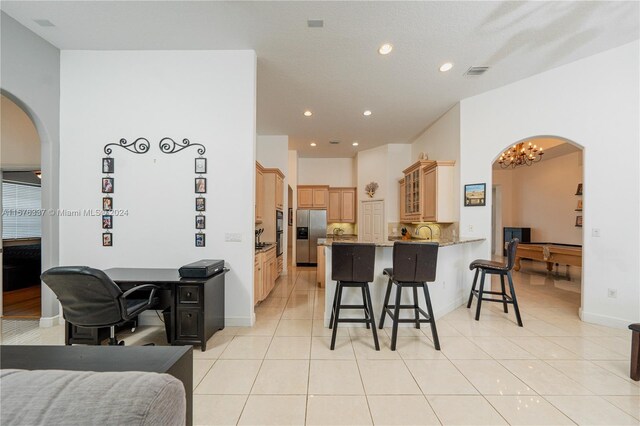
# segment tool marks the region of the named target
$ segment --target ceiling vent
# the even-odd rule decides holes
[[[488,71],[490,67],[484,67],[475,66],[471,67],[466,71],[464,75],[473,76],[477,76],[482,75]]]
[[[330,140],[329,143],[335,145],[340,144],[340,141],[336,140]]]
[[[54,27],[55,25],[50,21],[46,19],[34,19],[34,22],[38,24],[39,26],[44,27]]]
[[[308,27],[311,28],[323,28],[324,24],[324,21],[322,20],[308,20],[307,23]]]

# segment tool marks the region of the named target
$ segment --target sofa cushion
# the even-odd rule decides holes
[[[185,391],[182,382],[171,375],[145,372],[94,372],[51,370],[0,370],[0,389],[2,420],[2,425],[184,425],[186,408]]]

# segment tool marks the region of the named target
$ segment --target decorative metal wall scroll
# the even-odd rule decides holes
[[[102,202],[102,245],[106,247],[113,247],[113,209],[114,177],[110,176],[114,173],[114,160],[111,156],[114,147],[122,148],[129,152],[136,154],[146,154],[150,148],[150,142],[142,137],[130,142],[123,138],[117,143],[112,143],[105,145],[104,152],[108,156],[102,159],[102,191],[103,195]],[[206,199],[204,195],[207,191],[207,179],[202,175],[207,173],[207,159],[203,156],[206,151],[204,144],[192,143],[187,138],[177,142],[168,137],[163,137],[159,143],[160,151],[165,154],[175,154],[187,148],[196,147],[199,156],[195,158],[195,191],[197,195],[195,199],[195,247],[206,247],[206,237],[204,231],[206,227]]]

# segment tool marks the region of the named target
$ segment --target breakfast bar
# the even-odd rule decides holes
[[[483,256],[484,238],[470,239],[461,238],[454,240],[432,240],[439,243],[436,278],[435,282],[429,284],[435,318],[439,317],[455,309],[466,301],[473,277],[468,266],[473,260]],[[383,270],[392,266],[394,239],[389,241],[371,242],[376,245],[374,276],[374,282],[370,284],[370,289],[374,314],[377,322],[381,313],[387,284],[387,277],[383,274]],[[324,246],[324,276],[326,285],[324,323],[328,328],[336,282],[331,279],[332,261],[332,253],[331,248],[334,240],[330,238],[318,239],[318,246]],[[361,302],[359,293],[352,289],[347,289],[343,295],[344,304]],[[341,313],[345,317],[358,317],[362,315],[361,311],[354,310]],[[369,241],[355,240],[335,240],[340,243],[366,243]],[[432,241],[426,240],[414,239],[410,242],[418,244]],[[408,295],[403,295],[402,303],[409,302]],[[424,298],[419,303],[424,307]]]

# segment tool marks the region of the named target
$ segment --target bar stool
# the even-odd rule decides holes
[[[471,307],[474,295],[478,298],[475,320],[479,322],[482,301],[497,302],[503,304],[504,313],[508,313],[508,304],[513,304],[518,325],[523,327],[512,278],[511,271],[514,265],[516,251],[519,241],[516,237],[507,244],[507,263],[505,264],[495,261],[478,259],[472,262],[468,268],[476,270],[472,287],[469,297],[467,308]],[[484,291],[485,274],[489,274],[500,275],[501,285],[501,292]],[[505,276],[507,276],[511,295],[507,295],[505,287]],[[479,290],[475,290],[479,272],[482,272]],[[486,294],[497,295],[502,297],[499,299],[482,297]]]
[[[379,345],[368,283],[373,281],[374,277],[375,249],[375,244],[339,243],[332,243],[332,280],[336,281],[336,285],[329,328],[333,328],[330,350],[334,350],[338,327],[338,323],[365,323],[368,329],[371,328],[376,350],[379,350]],[[342,305],[343,289],[349,287],[360,288],[362,293],[362,305]],[[365,318],[340,318],[340,309],[363,309]]]
[[[419,329],[421,323],[430,323],[435,349],[440,351],[440,346],[431,301],[429,294],[427,283],[435,281],[438,249],[439,243],[423,243],[395,242],[393,249],[393,268],[384,268],[384,274],[389,276],[379,328],[383,329],[385,317],[388,313],[393,322],[391,344],[391,351],[396,350],[398,323],[415,323],[415,327]],[[413,288],[413,304],[407,305],[401,305],[402,289],[406,287]],[[426,312],[419,306],[417,288],[422,287],[425,298],[427,311]],[[410,309],[414,311],[414,319],[399,319],[400,309]],[[389,305],[390,294],[393,284],[397,286],[394,305]]]

